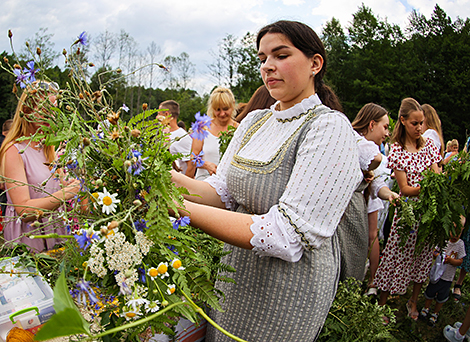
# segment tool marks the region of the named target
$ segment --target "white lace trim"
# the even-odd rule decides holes
[[[355,131],[354,131],[357,142],[359,158],[360,166],[361,170],[367,171],[371,162],[375,157],[376,155],[380,154],[379,147],[372,141],[366,139]]]
[[[300,242],[300,238],[293,229],[287,222],[281,222],[285,219],[280,214],[276,206],[273,206],[267,214],[252,216],[253,224],[249,227],[254,235],[250,241],[251,244],[256,255],[262,257],[267,256],[272,257],[276,257],[289,262],[295,262],[299,261],[303,254],[303,248]]]
[[[308,112],[307,111],[317,105],[323,104],[317,94],[314,94],[291,107],[285,110],[280,111],[275,109],[280,102],[278,101],[272,105],[270,109],[272,110],[274,117],[281,119],[289,119],[302,113]]]
[[[225,203],[226,208],[232,211],[235,211],[238,206],[238,205],[235,200],[231,195],[228,190],[226,183],[218,178],[216,175],[213,175],[204,180],[204,181],[208,183],[214,188],[221,199],[221,201]]]

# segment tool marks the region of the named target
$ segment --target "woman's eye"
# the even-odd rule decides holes
[[[259,62],[261,65],[264,64],[266,60],[264,59],[265,60],[260,60]]]
[[[287,55],[280,55],[279,54],[278,59],[284,59],[288,57]]]

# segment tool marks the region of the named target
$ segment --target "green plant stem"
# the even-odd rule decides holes
[[[198,313],[208,321],[211,325],[224,334],[229,337],[236,341],[243,342],[248,342],[228,332],[221,327],[216,323],[205,313],[203,309],[197,306],[189,297],[185,292],[181,291],[184,296],[188,301],[197,313]]]
[[[248,342],[228,332],[221,327],[216,323],[205,313],[203,309],[197,306],[189,297],[185,292],[181,291],[184,296],[189,302],[183,302],[171,304],[165,308],[154,314],[133,322],[111,329],[99,334],[91,336],[85,339],[87,341],[98,338],[118,332],[124,330],[135,327],[152,320],[175,307],[182,305],[188,305],[192,308],[218,330],[227,336],[236,341],[241,342]]]
[[[75,237],[72,235],[60,235],[56,233],[50,233],[52,234],[42,235],[32,235],[28,237],[31,239],[41,239],[56,238],[60,238],[71,239]]]
[[[85,339],[86,341],[98,338],[111,334],[124,330],[135,327],[152,320],[175,307],[181,305],[188,305],[190,304],[183,302],[179,302],[181,303],[177,303],[171,304],[165,308],[154,314],[127,324],[111,329],[99,334],[91,336],[90,337]]]

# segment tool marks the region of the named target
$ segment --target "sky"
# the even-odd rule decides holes
[[[363,2],[377,16],[405,28],[411,11],[415,10],[429,18],[435,6],[436,1],[418,0],[249,0],[143,0],[135,1],[113,0],[44,1],[32,0],[3,0],[0,15],[0,52],[5,51],[11,53],[8,30],[13,31],[13,43],[16,50],[20,52],[26,39],[32,37],[41,28],[47,28],[52,37],[56,50],[68,49],[79,34],[84,31],[90,34],[91,40],[106,30],[118,34],[122,29],[129,33],[138,44],[138,49],[144,53],[153,40],[162,50],[162,60],[167,55],[177,56],[184,52],[188,53],[191,62],[195,64],[196,74],[190,86],[202,95],[211,91],[216,82],[210,75],[208,65],[215,61],[211,52],[216,52],[221,41],[228,33],[241,38],[248,32],[256,33],[263,26],[280,19],[295,20],[308,24],[320,35],[323,26],[334,17],[339,20],[343,27],[347,27],[358,8]],[[444,0],[437,3],[454,21],[458,17],[465,18],[470,17],[470,0]],[[57,64],[63,65],[63,61],[57,60]]]

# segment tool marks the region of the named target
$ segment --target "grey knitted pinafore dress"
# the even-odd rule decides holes
[[[298,262],[288,262],[272,257],[259,257],[252,251],[243,249],[226,244],[224,248],[232,252],[221,261],[234,267],[237,273],[223,274],[234,279],[236,283],[226,283],[218,282],[217,286],[226,296],[220,301],[224,312],[212,311],[211,316],[214,321],[231,333],[250,342],[261,342],[274,341],[285,342],[314,341],[319,335],[335,295],[339,277],[340,256],[338,238],[334,235],[326,239],[318,249],[304,250],[303,255]],[[267,213],[272,206],[278,204],[288,182],[295,162],[297,150],[308,131],[320,115],[333,112],[327,107],[320,105],[308,111],[309,118],[305,122],[280,149],[273,159],[267,163],[248,160],[235,156],[227,173],[227,185],[230,193],[239,205],[237,211],[258,214]],[[270,110],[260,112],[243,138],[242,146],[249,140],[256,130],[261,128]],[[233,341],[209,325],[206,337],[207,342]]]
[[[341,252],[341,265],[340,282],[351,277],[362,282],[365,274],[365,269],[369,247],[369,234],[367,206],[363,192],[369,184],[363,180],[355,191],[337,228],[337,235],[339,239]]]

